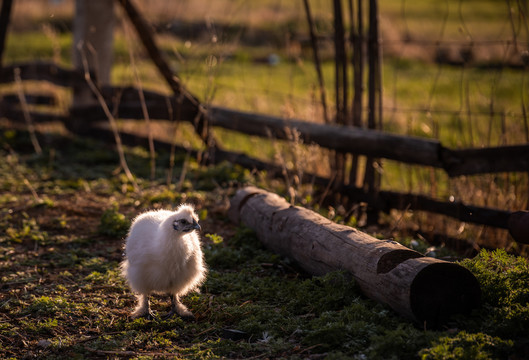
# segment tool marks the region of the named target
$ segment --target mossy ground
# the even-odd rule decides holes
[[[140,149],[126,149],[127,158],[142,192],[135,192],[117,170],[117,155],[103,144],[48,134],[43,155],[32,155],[28,134],[13,129],[1,128],[0,195],[0,271],[2,291],[0,295],[0,352],[4,358],[74,359],[97,358],[263,358],[446,359],[520,359],[529,357],[529,265],[525,259],[513,257],[501,251],[482,252],[477,258],[461,262],[477,276],[483,291],[483,305],[470,316],[457,318],[440,331],[425,330],[400,317],[389,308],[365,298],[348,274],[337,272],[321,277],[310,277],[288,260],[264,249],[251,230],[231,224],[226,217],[227,203],[238,185],[258,181],[248,172],[228,164],[204,168],[179,153],[174,177],[179,180],[185,162],[187,174],[179,192],[163,181],[148,181],[148,154]],[[195,314],[197,320],[187,321],[180,318],[147,320],[128,318],[135,300],[119,273],[118,266],[122,258],[123,239],[132,218],[145,209],[170,208],[184,201],[194,203],[201,218],[203,242],[209,274],[200,294],[190,294],[183,300]],[[168,297],[153,297],[153,309],[160,315],[169,309]],[[164,174],[168,156],[157,154],[158,174]]]

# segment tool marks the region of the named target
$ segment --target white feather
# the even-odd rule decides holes
[[[175,211],[162,210],[146,212],[135,218],[130,229],[125,245],[126,258],[121,265],[122,274],[127,280],[132,290],[139,295],[138,299],[139,303],[133,315],[135,317],[144,315],[150,311],[148,303],[148,296],[153,293],[167,293],[176,297],[177,307],[181,305],[180,311],[176,310],[180,315],[190,315],[191,313],[179,302],[178,298],[193,290],[197,290],[205,278],[206,269],[197,231],[183,232],[174,228],[174,224],[178,226],[182,220],[189,224],[198,224],[197,216],[192,206],[184,204]]]

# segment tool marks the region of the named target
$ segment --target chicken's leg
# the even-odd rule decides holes
[[[149,302],[148,295],[144,294],[140,294],[138,295],[137,296],[138,304],[131,316],[135,319],[140,317],[144,317],[149,320],[151,320],[155,317],[153,312],[151,311]]]
[[[171,310],[164,317],[164,319],[167,319],[177,314],[183,318],[187,318],[190,319],[194,318],[194,316],[192,312],[188,310],[188,309],[185,305],[181,303],[178,296],[173,294],[170,295],[171,301]]]

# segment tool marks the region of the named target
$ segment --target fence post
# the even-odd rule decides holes
[[[3,0],[0,12],[0,78],[2,77],[3,67],[3,53],[5,45],[5,42],[7,34],[7,29],[9,24],[12,5],[12,0]]]
[[[334,0],[333,4],[334,14],[334,35],[335,57],[335,94],[336,116],[336,124],[345,125],[348,121],[348,87],[347,64],[347,57],[345,39],[345,33],[343,21],[343,17],[342,4],[341,0]],[[345,154],[341,153],[334,153],[334,161],[332,169],[335,174],[334,183],[336,189],[344,183],[345,175]]]
[[[91,74],[96,77],[94,83],[99,86],[110,84],[110,74],[113,58],[113,37],[115,20],[114,11],[114,0],[102,0],[94,1],[76,0],[75,7],[74,33],[73,52],[73,63],[75,68],[84,73],[83,59],[87,61]],[[88,87],[84,86],[80,88],[74,88],[74,92],[73,107],[85,105],[98,104]]]
[[[381,130],[382,118],[381,73],[380,44],[379,40],[378,23],[379,18],[378,13],[378,0],[370,0],[369,5],[368,63],[368,128]],[[380,189],[380,173],[376,171],[377,163],[379,167],[379,160],[368,156],[367,160],[364,181],[364,187],[370,192],[376,195]],[[368,211],[368,219],[369,223],[378,223],[378,211]]]
[[[358,127],[363,127],[362,114],[362,98],[364,87],[363,89],[364,56],[363,11],[362,0],[357,0],[356,17],[356,25],[354,19],[353,0],[350,0],[349,4],[350,8],[351,28],[351,32],[350,41],[352,41],[353,51],[352,66],[353,64],[353,87],[354,91],[352,109],[352,116],[353,126]],[[357,181],[359,164],[358,161],[359,156],[352,153],[351,166],[349,177],[349,184],[355,186]]]
[[[325,87],[319,54],[317,38],[315,32],[315,27],[312,18],[310,7],[308,0],[304,0],[304,4],[311,41],[313,52],[315,67],[317,74],[319,84],[320,92],[320,96],[323,114],[324,121],[326,124],[330,123],[327,104]]]

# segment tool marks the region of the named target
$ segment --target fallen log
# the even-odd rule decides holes
[[[400,314],[429,328],[435,328],[446,322],[452,315],[460,313],[466,314],[479,305],[481,293],[479,285],[472,273],[465,268],[456,264],[424,256],[391,240],[379,240],[351,227],[337,224],[312,211],[299,207],[292,206],[278,195],[253,187],[247,187],[238,191],[231,201],[229,216],[234,223],[241,222],[256,231],[258,237],[269,249],[293,259],[306,271],[315,275],[321,275],[331,271],[342,270],[350,272],[361,288],[365,295],[377,301],[388,305]]]

